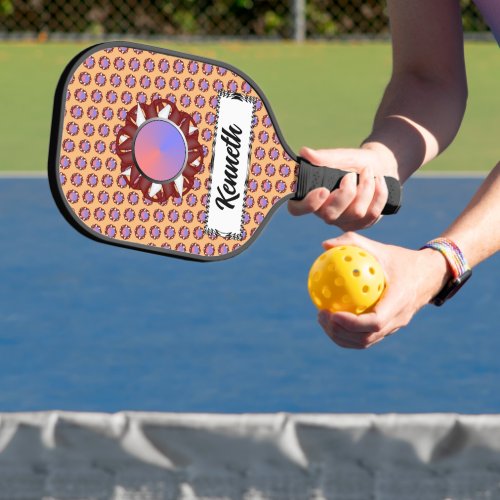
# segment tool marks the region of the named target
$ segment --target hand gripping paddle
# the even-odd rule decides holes
[[[242,72],[225,63],[129,42],[110,42],[93,46],[76,56],[63,72],[56,91],[49,158],[49,179],[53,195],[61,212],[72,225],[85,235],[99,241],[172,256],[205,261],[223,259],[236,255],[248,247],[280,204],[289,199],[302,199],[310,190],[323,186],[331,190],[336,189],[346,172],[333,168],[314,166],[293,154],[283,139],[266,97],[254,82]],[[383,214],[394,214],[400,207],[401,187],[395,178],[385,177],[390,194]]]

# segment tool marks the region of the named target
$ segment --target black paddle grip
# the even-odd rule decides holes
[[[301,200],[311,191],[319,187],[325,187],[331,191],[338,188],[342,179],[346,174],[351,173],[339,169],[323,166],[315,166],[303,158],[298,157],[299,167],[299,171],[297,183],[297,189],[293,200]],[[402,189],[398,180],[392,177],[384,176],[388,190],[388,197],[387,202],[381,213],[385,215],[393,214],[397,213],[401,205]],[[359,175],[357,175],[357,182],[359,182]]]

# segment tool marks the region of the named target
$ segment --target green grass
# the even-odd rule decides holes
[[[167,47],[229,62],[249,74],[263,89],[270,101],[287,142],[296,152],[302,144],[314,147],[356,147],[370,130],[372,118],[391,70],[390,44],[386,43],[309,43],[302,45],[290,43],[242,43],[170,43]],[[0,47],[0,88],[3,94],[0,127],[1,170],[40,171],[46,167],[53,94],[59,75],[72,56],[84,48],[87,44],[67,43],[2,43]],[[500,65],[498,61],[498,49],[494,43],[467,43],[466,52],[469,81],[469,100],[467,112],[460,132],[452,146],[440,157],[428,165],[425,170],[489,170],[499,158],[497,142],[500,128],[500,114],[497,85],[500,80]]]

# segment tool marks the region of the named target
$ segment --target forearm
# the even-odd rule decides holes
[[[404,181],[420,166],[433,158],[447,147],[456,135],[464,113],[467,95],[460,4],[458,0],[415,0],[411,1],[387,0],[391,28],[393,69],[391,81],[387,87],[375,118],[372,132],[362,147],[377,150],[386,165]]]
[[[452,142],[460,126],[465,109],[467,92],[465,83],[450,83],[439,81],[428,81],[416,75],[408,73],[394,76],[388,86],[376,115],[372,132],[363,144],[363,148],[374,149],[380,152],[391,171],[395,175],[403,182],[418,168],[438,155]]]
[[[490,173],[463,212],[441,236],[452,239],[460,247],[471,267],[476,265],[500,250],[500,161]]]
[[[441,237],[449,238],[461,249],[470,267],[473,267],[500,250],[500,164],[499,162],[482,184],[468,205],[455,221],[442,233]],[[421,268],[426,270],[421,277],[420,290],[425,303],[430,301],[443,287],[452,276],[450,267],[442,254],[431,249],[427,248],[419,251],[424,262]]]

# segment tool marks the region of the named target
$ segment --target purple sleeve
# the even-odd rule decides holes
[[[486,22],[489,26],[498,44],[500,45],[500,0],[474,0],[478,8],[481,12]]]

